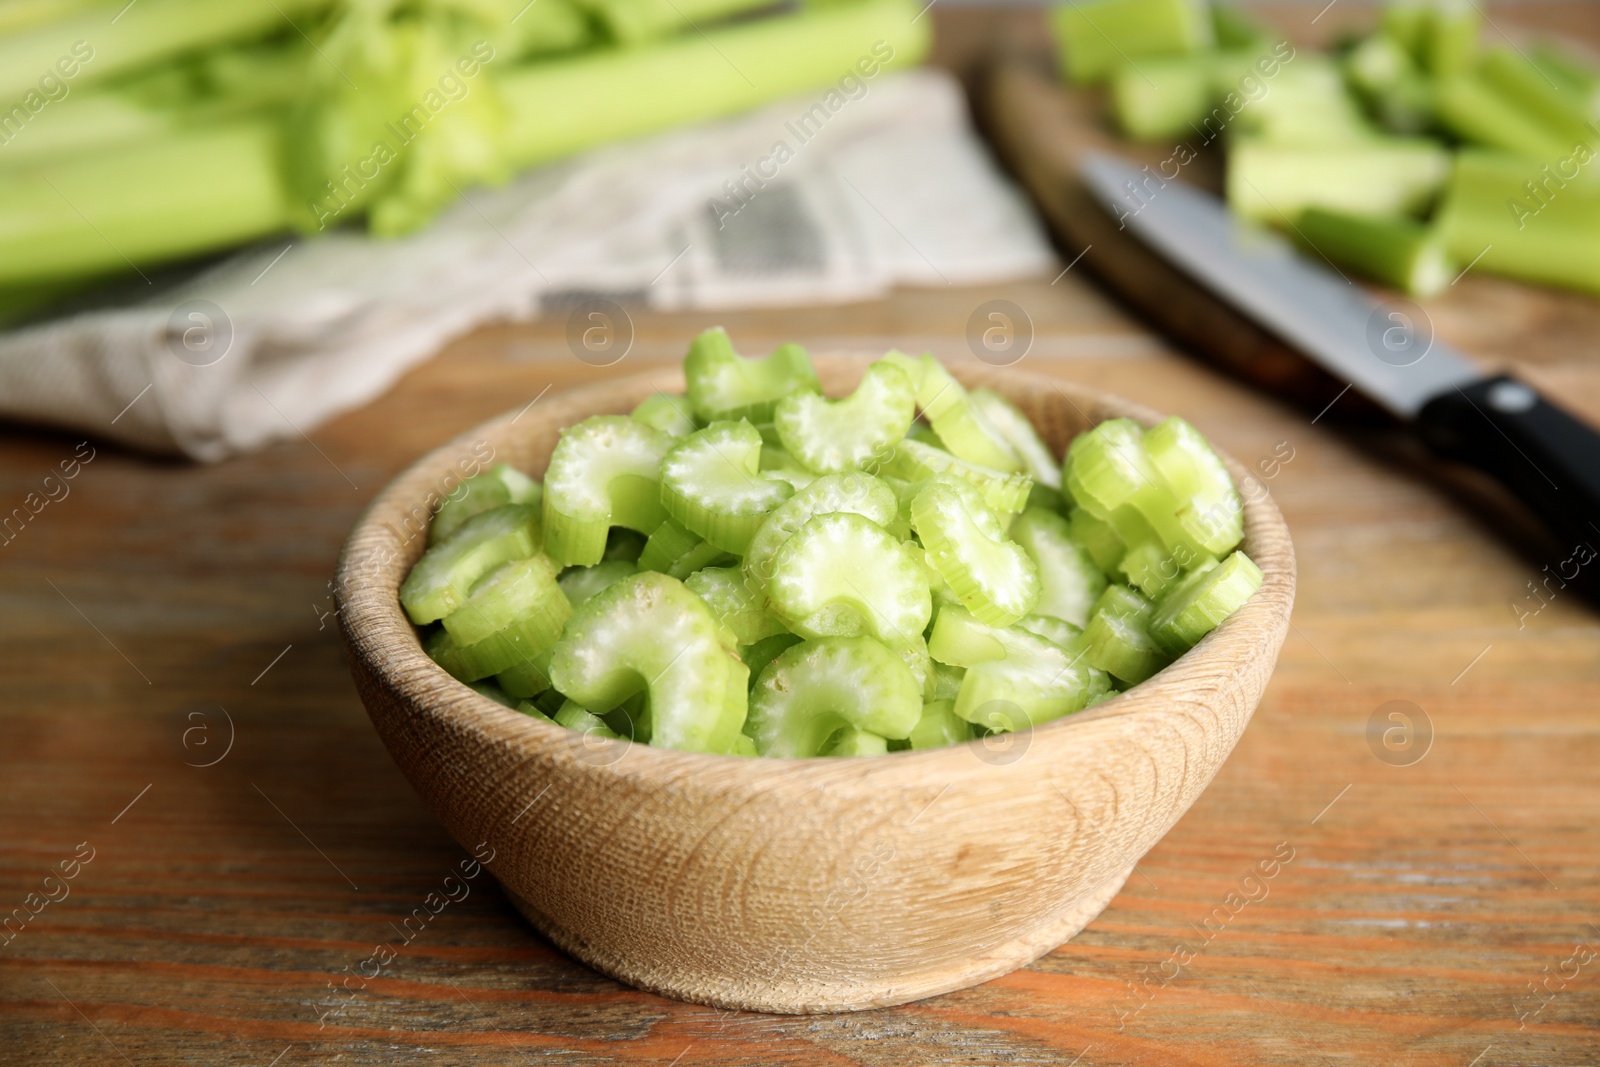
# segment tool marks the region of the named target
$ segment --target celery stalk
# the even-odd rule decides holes
[[[1572,146],[1526,111],[1517,102],[1503,94],[1479,72],[1468,72],[1438,81],[1435,94],[1435,113],[1443,125],[1465,140],[1541,160],[1552,160],[1566,154]]]
[[[1540,72],[1579,99],[1581,109],[1591,117],[1600,116],[1600,70],[1571,56],[1558,48],[1547,43],[1534,44],[1531,53],[1532,63]]]
[[[80,61],[74,80],[78,86],[134,70],[161,59],[212,44],[255,36],[286,27],[296,17],[328,7],[332,0],[139,0],[113,22],[101,8],[0,39],[0,101],[25,96],[44,73],[55,71],[59,59],[75,56]],[[72,50],[75,43],[85,42],[90,50],[88,60]]]
[[[1438,222],[1448,251],[1463,263],[1478,258],[1479,268],[1535,282],[1600,293],[1600,180],[1577,168],[1594,157],[1593,151],[1583,146],[1579,155],[1552,166],[1514,157],[1478,151],[1462,152],[1451,177]]]
[[[252,240],[287,226],[288,214],[279,179],[280,135],[276,124],[253,120],[110,151],[74,156],[0,174],[0,287],[131,269]]]
[[[1447,78],[1468,70],[1476,60],[1482,17],[1475,0],[1434,0],[1421,42],[1421,56],[1424,66],[1431,75],[1440,78]]]
[[[1376,281],[1418,296],[1432,295],[1445,287],[1452,277],[1452,268],[1439,235],[1434,229],[1407,218],[1385,218],[1353,215],[1310,207],[1295,221],[1294,234],[1313,252]]]
[[[1051,13],[1052,27],[1060,49],[1064,75],[1075,84],[1091,84],[1103,81],[1125,62],[1137,63],[1144,58],[1189,53],[1211,48],[1216,38],[1208,6],[1195,0],[1090,0],[1053,7]]]
[[[1594,144],[1600,131],[1589,111],[1589,103],[1580,92],[1574,92],[1549,78],[1533,63],[1507,47],[1491,51],[1485,56],[1480,69],[1484,80],[1508,100],[1570,147],[1579,142]]]
[[[1420,213],[1430,205],[1449,174],[1451,155],[1444,147],[1423,138],[1376,138],[1335,145],[1280,145],[1250,141],[1236,143],[1228,158],[1227,191],[1230,206],[1243,217],[1285,225],[1307,207],[1320,207],[1361,215],[1404,215]]]
[[[568,155],[609,141],[653,132],[674,124],[726,115],[793,93],[830,86],[848,74],[858,81],[885,68],[913,65],[927,52],[931,24],[915,18],[918,6],[910,0],[869,0],[863,3],[803,10],[797,15],[750,22],[681,37],[655,46],[554,61],[507,73],[498,84],[508,112],[502,149],[513,166],[522,167]],[[835,86],[797,114],[790,126],[801,145],[850,99]]]
[[[170,113],[142,106],[119,93],[90,92],[80,96],[70,96],[45,114],[48,121],[32,122],[14,129],[0,114],[0,166],[7,169],[53,156],[103,149],[128,142],[158,140],[175,132],[178,124],[176,116]]]

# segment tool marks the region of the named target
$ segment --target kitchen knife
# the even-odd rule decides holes
[[[1571,551],[1577,568],[1594,560],[1600,544],[1600,433],[1508,374],[1488,376],[1434,335],[1425,311],[1406,299],[1380,301],[1323,261],[1299,251],[1278,233],[1235,219],[1221,200],[1205,191],[1102,152],[1090,152],[1079,163],[1080,176],[1098,203],[1123,227],[1196,282],[1413,427],[1438,455],[1474,466],[1494,477],[1543,521]]]

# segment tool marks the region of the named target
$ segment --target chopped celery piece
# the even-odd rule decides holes
[[[988,627],[957,606],[942,609],[929,642],[936,663],[959,658],[964,668],[953,711],[961,719],[994,730],[1012,730],[1047,721],[1082,709],[1090,698],[1110,684],[1076,653],[1020,626]]]
[[[1564,180],[1554,167],[1519,158],[1476,151],[1460,152],[1438,222],[1451,255],[1464,262],[1478,261],[1482,268],[1526,280],[1600,293],[1600,186],[1586,170]],[[1586,147],[1569,162],[1583,163],[1595,157]]]
[[[1015,514],[1026,506],[1032,483],[1026,474],[1006,472],[967,462],[950,453],[919,441],[905,440],[897,445],[883,469],[886,474],[911,482],[920,482],[942,475],[954,475],[977,488],[988,506],[997,512]]]
[[[943,663],[934,659],[931,691],[934,701],[948,701],[953,703],[959,694],[961,684],[965,676],[966,668]]]
[[[703,601],[679,581],[652,571],[628,577],[581,604],[575,611],[551,658],[551,677],[558,691],[598,712],[608,712],[639,692],[648,694],[648,743],[663,748],[716,753],[733,753],[746,714],[748,669],[723,645],[721,625]]]
[[[1110,524],[1099,519],[1082,507],[1075,507],[1067,515],[1071,538],[1087,552],[1097,568],[1103,573],[1110,573],[1117,569],[1126,551],[1116,531]]]
[[[738,651],[740,658],[747,666],[752,684],[770,662],[787,649],[801,642],[802,638],[788,632],[784,632],[764,639],[751,645],[741,647]]]
[[[631,413],[630,417],[674,437],[682,437],[694,432],[697,427],[692,408],[687,397],[659,392],[652,394],[636,406]]]
[[[820,477],[797,492],[766,517],[750,540],[742,564],[746,576],[759,586],[764,586],[770,578],[777,553],[795,532],[816,515],[850,511],[862,515],[882,527],[889,528],[895,521],[899,506],[895,495],[883,481],[869,474],[858,471]]]
[[[758,466],[762,477],[785,482],[798,491],[815,481],[816,475],[801,464],[780,447],[766,442],[762,449]],[[763,435],[764,443],[767,438]]]
[[[1017,622],[1016,626],[1042,637],[1065,650],[1075,650],[1080,643],[1081,628],[1058,617],[1046,615],[1034,614],[1025,617]]]
[[[869,366],[855,392],[841,400],[829,400],[817,394],[798,394],[783,398],[776,406],[773,424],[785,450],[811,471],[821,475],[874,466],[907,433],[916,411],[912,382],[902,369],[884,360]]]
[[[1136,66],[1126,63],[1112,73],[1110,94],[1113,113],[1122,132],[1133,139],[1151,141],[1180,137],[1199,127],[1213,107],[1213,54],[1204,54],[1142,61]]]
[[[1476,0],[1435,0],[1429,6],[1420,41],[1420,54],[1424,67],[1436,78],[1446,78],[1470,68],[1476,58],[1481,30],[1482,15]]]
[[[1321,207],[1355,214],[1398,215],[1421,213],[1433,201],[1449,173],[1451,155],[1443,146],[1425,139],[1373,137],[1363,141],[1333,145],[1280,145],[1242,139],[1231,147],[1227,165],[1227,200],[1241,217],[1286,226],[1308,207]]]
[[[680,580],[701,569],[721,562],[730,558],[729,553],[709,544],[674,520],[669,518],[650,535],[639,557],[636,569],[662,572]]]
[[[524,699],[516,704],[514,709],[532,718],[553,725],[558,725],[553,718],[540,709],[530,700]]]
[[[738,355],[723,328],[704,330],[691,344],[684,366],[689,398],[696,417],[705,422],[745,418],[754,423],[771,421],[778,401],[791,394],[820,393],[821,389],[809,356],[800,345],[781,345],[765,358],[747,359]]]
[[[547,553],[560,564],[588,566],[602,561],[609,530],[615,524],[645,533],[655,530],[667,516],[662,504],[657,474],[673,440],[668,434],[625,416],[597,415],[564,430],[552,454],[545,478],[544,515]]]
[[[509,695],[497,685],[490,682],[481,681],[470,683],[469,688],[495,702],[509,708],[515,709],[517,705],[517,700]]]
[[[759,457],[763,441],[754,426],[744,421],[719,421],[680,440],[665,456],[660,471],[661,501],[672,518],[713,546],[737,554],[743,553],[763,519],[794,492],[788,483],[759,476]]]
[[[570,603],[557,582],[557,568],[546,556],[536,555],[502,564],[474,585],[466,602],[441,620],[445,628],[461,645],[473,645],[497,634],[527,643],[534,651],[544,651],[554,644],[571,613]]]
[[[1377,33],[1365,38],[1344,54],[1343,67],[1348,79],[1359,89],[1375,98],[1396,90],[1405,79],[1417,71],[1409,52],[1389,34]]]
[[[413,623],[434,622],[464,605],[474,584],[488,571],[505,562],[533,555],[540,547],[538,509],[528,505],[508,505],[478,514],[464,522],[449,538],[427,549],[400,586],[400,599]]]
[[[1156,542],[1144,542],[1128,550],[1117,569],[1128,583],[1148,597],[1159,597],[1186,573],[1215,565],[1217,557],[1205,553],[1169,552]]]
[[[1003,472],[1017,472],[1023,469],[1022,460],[983,414],[962,385],[929,353],[916,360],[896,350],[884,356],[882,362],[894,365],[905,372],[915,386],[917,405],[949,453],[969,463]]]
[[[1434,98],[1435,112],[1440,123],[1462,139],[1543,162],[1561,160],[1571,154],[1575,143],[1564,134],[1548,127],[1537,115],[1529,113],[1518,101],[1506,95],[1480,71],[1465,71],[1436,83]]]
[[[1086,0],[1082,3],[1060,4],[1050,9],[1053,32],[1060,48],[1063,73],[1069,80],[1080,85],[1099,83],[1124,63],[1137,63],[1146,57],[1188,53],[1210,48],[1215,40],[1210,10],[1201,0]]]
[[[1181,419],[1169,419],[1145,434],[1129,419],[1112,419],[1073,440],[1064,471],[1064,484],[1083,508],[1113,528],[1124,545],[1135,546],[1156,539],[1181,567],[1203,556],[1219,556],[1238,544],[1241,534],[1238,499],[1225,467],[1202,437]]]
[[[931,699],[933,680],[933,665],[926,641],[920,633],[911,637],[909,641],[891,649],[909,669],[923,694],[923,700]]]
[[[880,735],[852,727],[844,727],[838,731],[819,754],[826,757],[855,757],[885,755],[889,750],[889,741]]]
[[[1060,488],[1060,463],[1025,415],[1001,395],[990,390],[979,388],[971,391],[970,396],[980,412],[1022,460],[1026,471],[1034,481],[1036,490],[1041,484],[1053,490]]]
[[[638,569],[634,563],[626,560],[613,560],[586,567],[570,568],[560,574],[558,581],[570,604],[574,607],[624,578],[636,573]]]
[[[1364,114],[1355,95],[1350,91],[1340,66],[1328,56],[1303,53],[1280,67],[1263,93],[1240,103],[1240,109],[1229,127],[1237,138],[1278,145],[1338,148],[1354,147],[1375,137],[1379,133]],[[1219,66],[1218,73],[1223,79],[1233,72]],[[1229,109],[1223,107],[1221,118],[1229,115]],[[1234,74],[1230,80],[1236,83],[1240,75]],[[1206,123],[1207,132],[1211,132],[1212,124]]]
[[[1149,601],[1123,586],[1111,585],[1107,590],[1085,628],[1082,637],[1084,659],[1093,666],[1131,685],[1144,681],[1170,662],[1170,658],[1155,642],[1147,629],[1155,610]]]
[[[1145,452],[1180,502],[1177,512],[1178,521],[1201,555],[1222,556],[1242,540],[1242,504],[1225,465],[1206,439],[1189,422],[1177,417],[1170,417],[1144,432],[1142,439]],[[1178,562],[1186,568],[1191,565],[1180,556]]]
[[[924,703],[921,716],[909,735],[910,748],[915,750],[942,747],[971,740],[971,728],[970,723],[954,714],[954,699],[943,699]]]
[[[684,580],[687,587],[701,597],[721,623],[732,632],[738,645],[748,646],[785,632],[783,624],[769,613],[765,596],[754,591],[741,568],[735,567],[706,567],[691,574]]]
[[[569,729],[608,739],[621,740],[620,736],[602,719],[569,698],[553,718],[556,723]]]
[[[1007,625],[1032,611],[1041,593],[1039,569],[1023,548],[1008,538],[1002,525],[972,486],[958,479],[929,481],[912,502],[912,525],[924,545],[929,565],[947,582],[963,604],[981,620],[992,625]]]
[[[814,638],[869,634],[887,645],[904,646],[924,630],[931,615],[931,595],[923,567],[901,542],[869,519],[855,513],[839,512],[813,516],[777,550],[767,588],[772,608],[796,634]]]
[[[1566,146],[1566,155],[1576,143],[1594,144],[1600,133],[1592,124],[1597,114],[1593,96],[1588,97],[1545,73],[1536,63],[1511,49],[1502,47],[1491,50],[1484,57],[1479,70],[1482,78],[1504,98],[1518,107],[1531,119],[1547,129]]]
[[[545,653],[530,660],[522,662],[497,674],[496,681],[505,692],[514,697],[523,698],[534,697],[549,690],[551,685],[548,674],[549,654]]]
[[[1179,583],[1157,603],[1149,624],[1149,634],[1165,653],[1174,657],[1181,655],[1245,603],[1263,583],[1262,571],[1242,552],[1234,552],[1220,564],[1205,570],[1198,570]]]
[[[1314,253],[1370,279],[1420,297],[1439,293],[1456,273],[1436,229],[1403,217],[1385,218],[1353,215],[1312,207],[1301,214],[1294,227],[1295,235]]]
[[[869,637],[834,637],[803,642],[781,653],[766,667],[751,692],[746,732],[755,742],[759,755],[791,758],[819,755],[830,738],[843,727],[852,727],[888,738],[907,738],[922,715],[921,691],[906,665],[879,642]]]
[[[1032,613],[1056,617],[1079,627],[1085,623],[1096,599],[1106,586],[1106,579],[1087,550],[1074,541],[1069,520],[1058,514],[1031,508],[1026,510],[1012,523],[1009,533],[1035,563],[1040,576],[1040,595]]]
[[[508,504],[540,505],[542,501],[542,485],[506,464],[501,462],[488,471],[465,480],[440,505],[429,527],[429,545],[439,543],[474,515]]]

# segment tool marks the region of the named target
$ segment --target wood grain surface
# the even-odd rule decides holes
[[[1446,486],[1387,430],[1350,428],[1259,396],[1170,349],[1073,272],[977,289],[914,290],[851,307],[728,314],[635,314],[636,343],[619,368],[595,370],[568,351],[563,320],[481,330],[412,374],[377,404],[261,454],[211,468],[156,462],[22,427],[0,429],[0,508],[9,512],[66,462],[76,475],[0,552],[0,917],[24,909],[0,944],[0,1062],[24,1064],[679,1064],[1389,1064],[1434,1067],[1595,1064],[1600,1051],[1600,617],[1562,591],[1533,593],[1548,562],[1515,522],[1464,507],[1497,499],[1473,486]],[[385,481],[431,447],[507,408],[611,373],[677,358],[693,331],[721,320],[750,351],[797,338],[817,349],[927,348],[950,360],[970,358],[964,338],[970,315],[988,299],[1011,299],[1028,313],[1035,337],[1022,366],[1181,413],[1261,474],[1294,532],[1300,572],[1294,624],[1260,710],[1211,787],[1146,858],[1096,923],[1028,968],[973,989],[887,1010],[803,1018],[719,1012],[632,991],[574,962],[538,937],[485,876],[470,879],[374,978],[364,961],[471,856],[455,845],[400,775],[362,711],[341,654],[327,588],[340,542]],[[1428,308],[1444,337],[1487,361],[1507,360],[1577,410],[1600,422],[1595,303],[1469,276]],[[1592,6],[1515,4],[1514,14],[1596,36]],[[1392,729],[1390,701],[1410,703],[1411,745]]]

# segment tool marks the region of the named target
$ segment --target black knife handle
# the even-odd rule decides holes
[[[1581,555],[1591,561],[1600,547],[1600,432],[1539,395],[1534,389],[1510,376],[1501,375],[1477,381],[1434,397],[1422,409],[1416,422],[1425,440],[1439,455],[1471,464],[1493,476],[1540,518],[1568,548],[1586,547]]]

